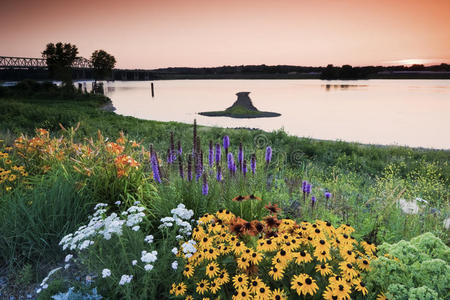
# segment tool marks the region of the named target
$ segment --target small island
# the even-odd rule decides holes
[[[236,94],[238,98],[232,106],[223,111],[219,111],[201,112],[198,114],[205,116],[215,117],[219,116],[223,116],[235,118],[254,118],[277,117],[282,115],[274,112],[268,112],[260,111],[253,105],[251,100],[249,96],[250,92],[240,92]]]

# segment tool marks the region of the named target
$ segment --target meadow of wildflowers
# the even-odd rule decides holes
[[[443,224],[449,216],[448,154],[426,153],[417,160],[420,151],[370,148],[366,151],[339,142],[329,146],[326,142],[294,142],[282,132],[268,133],[200,127],[169,123],[169,125],[150,123],[150,131],[134,119],[100,113],[85,109],[100,120],[104,117],[123,121],[122,125],[108,127],[106,119],[93,131],[93,123],[87,119],[72,123],[66,122],[29,131],[4,134],[0,146],[0,270],[7,270],[9,283],[20,282],[31,265],[33,280],[27,283],[39,299],[48,299],[52,296],[85,295],[94,299],[184,299],[316,299],[445,299],[448,295],[449,232]],[[399,203],[416,200],[418,204],[417,213],[405,214]],[[20,286],[11,284],[11,291]]]

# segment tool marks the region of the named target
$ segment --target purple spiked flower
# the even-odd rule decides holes
[[[242,171],[244,176],[246,176],[247,170],[247,164],[246,160],[243,160]]]
[[[167,153],[167,162],[168,164],[172,164],[172,159],[173,159],[170,148],[168,148]]]
[[[305,190],[306,190],[306,194],[308,194],[308,196],[311,192],[312,186],[310,183],[307,183]]]
[[[229,136],[224,136],[223,141],[223,145],[224,149],[228,149],[230,145],[230,140]]]
[[[209,187],[207,182],[207,178],[205,173],[204,172],[203,177],[202,193],[204,195],[208,195]]]
[[[306,186],[308,183],[305,179],[302,183],[302,189],[303,193],[306,193]]]
[[[251,163],[251,169],[253,174],[255,174],[256,170],[256,155],[254,154],[252,154]]]
[[[222,181],[223,177],[222,179],[222,171],[220,165],[217,167],[217,177],[216,177],[218,182]]]
[[[331,198],[332,194],[331,193],[327,191],[326,193],[325,191],[325,195],[324,193],[326,200],[327,198],[327,200]]]
[[[181,157],[182,153],[182,148],[181,143],[182,142],[178,141],[178,153]]]
[[[271,162],[272,156],[272,149],[269,145],[266,149],[265,159],[267,164],[269,164]]]
[[[242,171],[243,162],[244,158],[244,154],[242,146],[242,143],[239,144],[238,160],[239,166]]]
[[[313,196],[311,198],[311,207],[314,208],[316,202],[316,198],[317,197]]]
[[[201,176],[202,176],[203,172],[203,153],[201,149],[199,154],[198,154],[196,170],[196,180],[198,181]]]
[[[230,140],[229,136],[224,136],[223,141],[223,146],[225,150],[225,155],[228,155],[230,144]]]
[[[227,158],[228,168],[231,172],[232,171],[234,163],[233,153],[232,155],[232,153],[228,153]]]
[[[215,161],[217,165],[218,165],[221,159],[221,148],[219,143],[216,143],[215,156]]]
[[[153,177],[156,182],[161,183],[161,179],[159,170],[159,166],[157,156],[155,152],[154,151],[151,155],[151,165],[153,173]]]
[[[209,153],[208,158],[209,166],[211,167],[213,166],[214,158],[214,154],[212,141],[209,141]]]

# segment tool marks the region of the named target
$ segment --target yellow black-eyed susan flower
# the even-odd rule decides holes
[[[305,296],[309,294],[312,296],[316,293],[319,288],[318,287],[314,279],[312,279],[309,275],[305,274],[300,274],[298,275],[294,275],[291,281],[291,289],[296,291],[298,295],[305,295]]]
[[[360,280],[356,280],[355,285],[355,290],[359,291],[365,296],[368,292],[366,285]]]
[[[324,263],[316,266],[315,270],[321,274],[321,276],[327,276],[333,273],[328,263]]]
[[[308,263],[313,260],[311,256],[307,251],[303,250],[297,253],[296,254],[296,259],[295,261],[297,264]]]
[[[201,294],[202,295],[208,291],[209,287],[209,282],[206,280],[201,280],[201,281],[197,283],[197,285],[196,289],[197,293]]]
[[[285,300],[287,299],[286,292],[285,294],[284,290],[280,289],[276,289],[272,291],[272,298],[270,299],[277,300]]]
[[[233,277],[233,286],[237,289],[238,289],[242,288],[247,287],[248,282],[248,278],[247,275],[243,274],[238,274]]]
[[[206,274],[209,278],[213,278],[214,277],[218,274],[220,270],[218,264],[215,262],[210,262],[206,267],[206,271],[205,269]]]
[[[283,278],[284,274],[284,270],[279,264],[275,265],[270,269],[269,274],[274,280],[279,280]]]
[[[191,265],[187,264],[186,264],[183,271],[183,275],[187,277],[188,278],[192,277],[194,273],[194,269]]]

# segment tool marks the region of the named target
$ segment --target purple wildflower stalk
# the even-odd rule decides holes
[[[239,169],[240,170],[242,171],[242,165],[244,161],[244,150],[242,150],[242,143],[239,143],[239,151],[238,155]]]
[[[219,143],[216,143],[215,155],[215,159],[216,165],[219,165],[221,158],[221,148]]]
[[[214,155],[213,144],[211,140],[209,142],[209,153],[208,158],[209,166],[212,167],[213,165],[214,159]]]
[[[176,158],[175,148],[174,141],[174,134],[172,131],[170,134],[170,149],[171,161],[172,163],[175,162]]]
[[[311,198],[311,207],[313,210],[316,202],[316,198],[317,197],[313,196]]]
[[[207,182],[207,178],[205,172],[203,175],[202,193],[204,195],[208,195],[209,187]]]
[[[228,156],[229,149],[230,145],[230,141],[229,136],[224,136],[223,141],[223,146],[225,150],[225,155]]]
[[[201,176],[202,176],[203,172],[203,153],[201,150],[198,154],[196,170],[196,180],[198,181]]]
[[[227,158],[228,168],[231,172],[232,171],[234,163],[233,155],[231,152],[227,154]]]
[[[218,182],[221,182],[222,180],[222,172],[221,167],[219,164],[217,167],[217,177],[216,177]]]
[[[197,126],[196,119],[194,119],[193,132],[193,153],[195,153],[197,149]]]
[[[243,160],[242,169],[243,175],[246,176],[247,170],[247,164],[246,160]]]
[[[181,141],[178,141],[178,148],[177,146],[178,150],[178,155],[182,156],[180,155],[182,155],[182,150]]]
[[[267,164],[269,164],[271,162],[272,156],[272,149],[269,145],[266,149],[265,158]]]
[[[312,185],[309,183],[307,183],[306,188],[306,194],[309,195],[311,193]]]
[[[168,148],[167,151],[167,162],[168,164],[172,164],[172,157],[173,159],[170,148]]]
[[[188,181],[192,181],[192,155],[189,155],[188,158],[188,164],[187,175],[187,179]]]
[[[257,173],[256,172],[256,155],[254,154],[252,154],[251,163],[251,169],[253,174]]]
[[[152,152],[151,155],[151,165],[153,174],[153,178],[156,182],[161,183],[161,180],[159,166],[157,157],[155,152]]]

